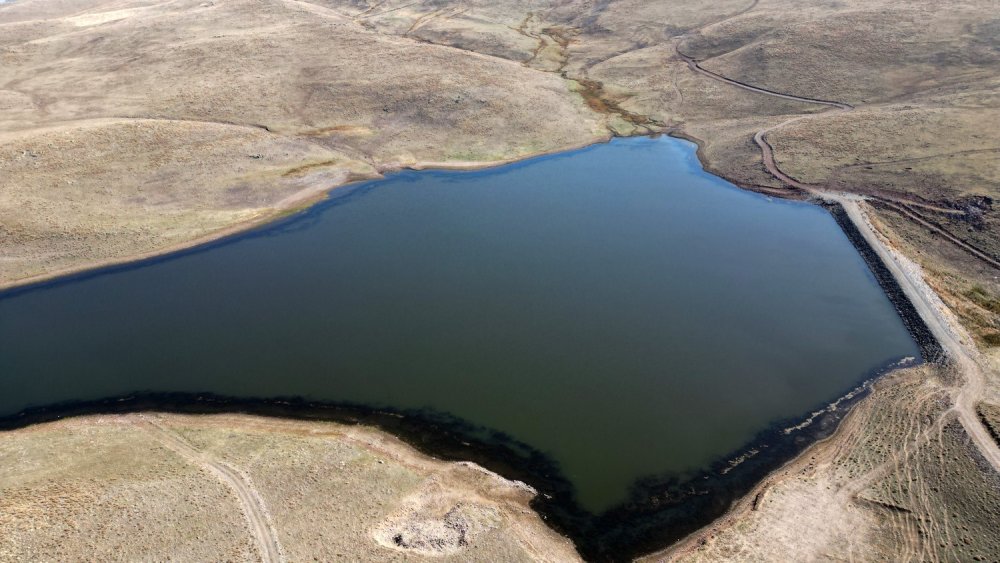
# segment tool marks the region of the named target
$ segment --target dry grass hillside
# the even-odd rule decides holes
[[[593,142],[609,136],[665,132],[697,139],[705,167],[744,187],[790,198],[821,191],[862,197],[869,219],[886,244],[914,262],[943,303],[934,310],[969,330],[957,340],[972,349],[983,373],[976,412],[996,436],[1000,397],[1000,157],[1000,18],[995,0],[684,0],[15,0],[0,4],[0,288],[174,249],[219,236],[306,205],[336,185],[406,166],[476,166]],[[790,466],[699,540],[669,554],[712,560],[722,558],[787,560],[790,552],[818,557],[966,559],[997,557],[996,474],[981,464],[948,402],[966,393],[961,374],[929,368],[890,380],[861,406],[838,436]],[[49,481],[27,481],[25,475],[47,475],[40,465],[3,464],[22,496],[2,495],[6,556],[15,548],[64,545],[83,511],[55,527],[34,527],[32,543],[9,540],[19,524],[44,516],[34,502],[69,503],[55,484],[80,470],[92,499],[108,493],[105,478],[125,489],[147,469],[115,476],[91,472],[93,460],[63,466]],[[240,520],[220,518],[215,528],[198,531],[238,558],[250,552]],[[859,466],[872,478],[860,489],[851,482]],[[204,506],[232,501],[205,489]],[[307,548],[302,537],[282,545]],[[112,521],[133,527],[142,518]],[[176,480],[170,494],[187,494]],[[761,157],[770,146],[773,164]]]
[[[126,0],[19,0],[0,5],[0,151],[0,211],[4,240],[0,283],[9,285],[57,272],[159,251],[273,215],[284,205],[287,185],[245,200],[205,192],[240,191],[244,181],[227,168],[241,165],[252,175],[272,164],[240,161],[261,153],[255,142],[280,144],[285,166],[308,166],[324,185],[418,163],[497,161],[587,143],[611,134],[673,131],[699,139],[707,167],[738,183],[760,189],[782,187],[762,166],[751,135],[796,116],[814,114],[771,130],[767,137],[784,172],[804,182],[959,210],[955,215],[915,209],[933,223],[993,256],[1000,254],[995,213],[1000,129],[982,126],[1000,119],[1000,48],[994,2],[860,1],[727,0],[723,2],[550,1],[332,0],[134,1]],[[98,130],[89,123],[138,120],[188,121],[177,137],[208,138],[224,126],[259,129],[269,139],[229,145],[228,166],[217,167],[212,154],[190,160],[164,155],[146,138]],[[741,90],[690,71],[676,49],[698,60],[704,68],[735,80],[789,94],[846,102],[859,109],[843,113]],[[172,193],[172,209],[154,200],[118,209],[141,185],[146,192],[178,190],[159,173],[172,165],[185,168],[195,199]],[[44,163],[51,176],[25,175],[16,155],[38,154],[51,140],[38,135],[43,128],[81,146],[70,155],[50,150]],[[995,276],[974,276],[970,283],[995,299],[1000,293]],[[987,342],[1000,338],[1000,327],[990,321],[976,328]],[[961,274],[966,263],[943,259],[932,268]],[[75,176],[76,189],[67,194],[53,177]],[[66,241],[66,231],[79,232],[86,241]],[[81,214],[95,206],[112,216]],[[104,170],[92,178],[81,167]]]

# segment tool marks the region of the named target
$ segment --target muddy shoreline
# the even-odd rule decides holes
[[[146,412],[164,412],[180,414],[217,414],[234,413],[299,420],[323,421],[372,426],[395,436],[424,454],[448,461],[472,461],[505,477],[525,482],[540,493],[530,504],[550,527],[572,540],[583,557],[591,561],[625,561],[669,546],[723,515],[733,503],[753,489],[763,478],[797,456],[810,445],[832,434],[851,407],[866,396],[873,381],[901,364],[897,362],[866,375],[847,394],[833,402],[818,406],[803,417],[775,422],[744,447],[717,460],[709,469],[689,475],[654,475],[634,482],[626,501],[596,516],[579,507],[573,485],[564,477],[557,463],[540,451],[504,433],[476,425],[442,412],[373,407],[359,404],[320,402],[298,397],[266,398],[237,398],[205,393],[146,393],[30,408],[14,415],[0,417],[0,431],[8,431],[76,416]]]
[[[532,504],[552,528],[570,538],[587,560],[624,560],[667,547],[722,516],[734,502],[746,495],[765,477],[793,459],[813,443],[831,435],[851,407],[867,395],[871,381],[899,366],[895,363],[863,376],[847,395],[830,404],[819,405],[799,419],[778,421],[755,437],[746,446],[719,459],[708,470],[681,477],[674,475],[650,476],[635,483],[626,502],[598,515],[586,512],[576,502],[573,486],[562,474],[557,464],[539,451],[504,434],[474,425],[445,413],[381,408],[354,404],[313,402],[300,397],[244,399],[199,393],[138,393],[134,395],[32,408],[15,415],[0,418],[0,429],[9,430],[73,416],[151,411],[193,414],[242,413],[273,417],[372,425],[392,434],[428,455],[456,461],[473,461],[508,478],[524,481],[540,492]],[[943,350],[891,274],[839,204],[819,203],[831,214],[872,271],[918,345],[924,361],[938,361]],[[7,296],[208,250],[237,238],[256,236],[256,224],[225,237],[164,254],[1,290],[0,298]],[[350,197],[354,181],[325,191],[323,197]],[[782,194],[763,192],[796,200],[803,195],[795,190],[783,190]],[[698,157],[704,167],[699,140],[670,133],[698,145]],[[280,216],[264,221],[268,226],[286,219]]]

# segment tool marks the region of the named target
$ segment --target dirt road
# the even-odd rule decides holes
[[[677,55],[685,62],[691,70],[704,75],[721,82],[746,90],[775,97],[792,101],[823,105],[844,110],[849,110],[854,107],[845,103],[798,96],[779,92],[755,86],[734,80],[703,68],[696,60],[676,49]]]
[[[791,118],[771,127],[760,130],[754,136],[754,141],[760,149],[763,163],[770,174],[787,185],[803,190],[819,199],[840,204],[859,231],[885,264],[964,380],[957,390],[950,412],[955,413],[965,429],[980,451],[996,470],[1000,473],[1000,449],[976,414],[975,404],[983,397],[985,386],[985,374],[972,341],[949,315],[935,292],[926,284],[918,267],[900,254],[891,250],[871,226],[861,205],[865,197],[830,191],[798,181],[780,170],[775,161],[773,149],[766,139],[768,133],[793,122],[811,117],[812,113]],[[678,57],[685,61],[690,69],[720,82],[749,91],[783,99],[828,106],[834,111],[850,111],[854,109],[850,104],[791,95],[743,83],[704,69],[692,58],[676,50]],[[930,228],[965,250],[995,267],[1000,268],[1000,264],[990,257],[916,215],[913,219]],[[889,201],[890,205],[900,205],[906,208],[906,203]],[[909,210],[908,216],[915,213]]]
[[[919,267],[889,248],[873,229],[862,209],[858,198],[823,191],[823,197],[841,204],[853,222],[889,270],[944,350],[949,359],[965,380],[958,390],[952,407],[945,414],[952,412],[956,414],[965,429],[983,455],[999,473],[1000,471],[1000,449],[976,414],[975,404],[983,397],[985,389],[985,374],[971,339],[949,316],[937,295],[926,283],[920,273]]]
[[[193,446],[178,434],[149,417],[142,415],[150,432],[164,445],[189,461],[213,473],[224,483],[232,489],[237,496],[260,552],[262,559],[265,563],[275,563],[284,561],[280,544],[263,499],[247,475],[223,463],[213,459]]]

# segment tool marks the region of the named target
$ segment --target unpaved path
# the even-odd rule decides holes
[[[996,470],[1000,473],[1000,448],[979,419],[974,405],[984,396],[986,376],[970,337],[949,316],[937,295],[925,282],[918,267],[890,249],[872,227],[862,209],[858,199],[824,191],[823,196],[842,205],[849,217],[889,270],[958,371],[964,378],[964,382],[959,388],[952,407],[945,414],[954,412],[980,451]]]
[[[937,233],[948,240],[953,244],[957,246],[995,268],[1000,270],[1000,262],[988,254],[958,238],[922,216],[911,209],[913,203],[905,203],[894,200],[887,200],[883,198],[870,198],[890,208],[932,231]]]
[[[869,196],[871,199],[899,205],[912,206],[942,214],[959,216],[966,215],[965,211],[957,209],[949,208],[920,202],[908,199],[898,198],[882,198],[875,196]]]
[[[882,196],[878,199],[945,238],[965,251],[986,262],[995,268],[1000,269],[1000,261],[996,260],[986,253],[912,211],[909,207],[917,207],[938,213],[953,215],[965,215],[964,211],[903,199]],[[693,71],[713,79],[741,89],[782,99],[804,103],[826,106],[834,110],[845,112],[855,110],[854,106],[847,103],[793,95],[755,86],[726,77],[702,67],[698,61],[681,51],[678,42],[675,46],[675,52],[687,65]],[[765,166],[772,175],[790,186],[816,193],[822,191],[821,187],[801,182],[782,172],[774,159],[773,149],[766,139],[767,134],[794,122],[820,114],[806,114],[793,117],[768,128],[758,131],[754,136],[754,141],[760,149]]]
[[[271,521],[262,497],[247,475],[223,463],[213,459],[207,454],[197,449],[174,431],[143,415],[142,417],[151,433],[164,445],[189,461],[204,468],[213,473],[236,493],[255,540],[265,563],[276,563],[284,561],[281,548],[276,531]]]
[[[1000,449],[976,414],[975,405],[983,396],[985,389],[985,374],[971,340],[949,315],[938,297],[923,279],[919,267],[889,248],[886,242],[879,237],[869,222],[861,206],[862,196],[834,192],[801,182],[783,172],[776,164],[773,150],[766,137],[768,133],[795,121],[809,118],[815,113],[793,117],[756,133],[753,138],[761,151],[763,163],[771,175],[788,185],[805,191],[818,198],[840,204],[859,231],[885,264],[964,380],[958,390],[949,413],[955,413],[968,434],[984,456],[996,470],[1000,473]],[[704,69],[692,58],[684,54],[675,46],[675,52],[694,71],[721,82],[749,91],[788,100],[828,106],[834,111],[853,111],[853,106],[845,103],[791,95],[743,83]],[[1000,268],[1000,263],[921,217],[906,206],[908,202],[895,202],[889,199],[888,203],[965,250],[995,267]],[[886,198],[878,198],[885,204]]]
[[[755,86],[731,79],[704,68],[693,58],[675,49],[677,54],[688,66],[692,70],[716,80],[742,89],[775,97],[792,101],[823,105],[844,110],[849,110],[854,108],[849,104],[838,102],[798,96],[779,92]]]
[[[964,215],[962,211],[896,198],[882,196],[867,198],[877,201],[936,233],[964,251],[995,268],[1000,270],[1000,261],[961,239],[915,212],[911,207],[918,207],[939,213],[954,215]],[[801,182],[783,172],[775,160],[773,148],[767,140],[766,135],[771,132],[793,122],[812,117],[813,113],[789,119],[771,127],[756,132],[753,139],[761,151],[763,163],[770,174],[790,186],[801,189],[820,197],[830,199],[833,193],[818,186]]]

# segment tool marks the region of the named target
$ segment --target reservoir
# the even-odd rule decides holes
[[[775,424],[797,421],[844,394],[882,367],[920,352],[866,264],[827,211],[811,204],[782,201],[743,191],[703,171],[689,142],[664,137],[627,139],[481,171],[406,171],[334,190],[327,201],[275,223],[192,251],[0,294],[0,416],[10,416],[32,407],[149,392],[206,392],[235,397],[292,397],[445,413],[514,438],[548,455],[573,487],[580,506],[596,514],[624,500],[636,479],[652,476],[683,479],[728,458]]]

